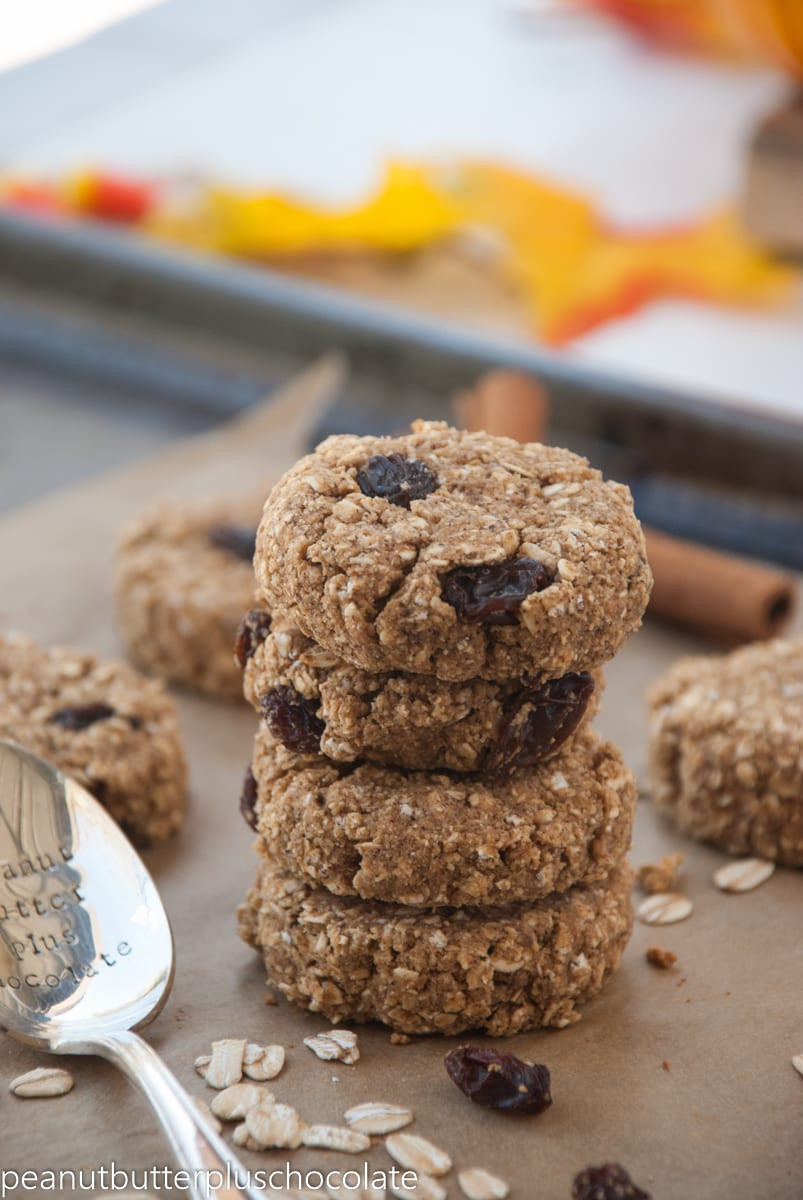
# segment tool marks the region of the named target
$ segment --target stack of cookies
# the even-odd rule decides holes
[[[587,727],[602,684],[599,668],[640,624],[652,581],[628,491],[565,450],[418,422],[409,435],[391,438],[332,437],[285,475],[266,502],[254,557],[259,605],[242,622],[237,644],[247,697],[262,717],[241,806],[258,834],[259,872],[241,916],[241,934],[262,952],[271,983],[295,1001],[332,1019],[381,1020],[403,1034],[484,1029],[495,1035],[576,1020],[575,1007],[595,994],[618,963],[631,928],[629,846],[636,787],[617,749]]]

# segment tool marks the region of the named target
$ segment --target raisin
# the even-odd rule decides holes
[[[241,621],[237,632],[234,650],[237,661],[242,669],[252,656],[260,643],[264,641],[270,631],[271,621],[270,615],[266,611],[258,609],[254,609],[247,612]]]
[[[527,557],[511,562],[486,565],[456,567],[446,574],[443,581],[442,598],[455,609],[459,618],[470,624],[501,625],[515,624],[517,611],[526,597],[545,588],[552,583],[554,576],[542,563]]]
[[[257,826],[256,805],[258,792],[256,780],[250,765],[244,776],[239,805],[240,811],[246,823],[252,830],[256,830]]]
[[[618,1163],[607,1163],[597,1167],[589,1167],[579,1173],[574,1179],[572,1191],[572,1200],[650,1200],[650,1195],[633,1183],[626,1171]]]
[[[595,687],[594,677],[588,672],[567,674],[537,687],[525,686],[507,701],[496,738],[485,754],[482,765],[483,772],[499,777],[507,775],[516,769],[530,767],[558,750],[579,725]]]
[[[486,1107],[537,1115],[551,1105],[550,1072],[546,1066],[528,1063],[511,1054],[501,1052],[494,1049],[474,1046],[462,1046],[448,1054],[445,1059],[446,1070],[452,1080],[472,1101]]]
[[[231,523],[218,525],[211,528],[208,533],[209,540],[215,547],[226,551],[250,563],[254,557],[256,546],[256,528]]]
[[[383,498],[395,505],[409,509],[412,500],[423,499],[438,488],[438,478],[429,465],[419,459],[410,459],[397,453],[373,456],[357,473],[357,482],[362,493],[369,497]]]
[[[315,701],[303,698],[292,686],[279,686],[260,698],[261,710],[272,735],[289,749],[301,752],[318,752],[320,748],[320,739],[326,724],[317,714],[317,706]]]
[[[57,724],[68,730],[75,731],[84,730],[96,722],[110,718],[116,714],[116,709],[106,704],[98,703],[77,706],[65,707],[53,713],[49,719],[51,723]]]

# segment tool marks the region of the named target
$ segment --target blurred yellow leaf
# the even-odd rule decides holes
[[[434,187],[426,169],[399,163],[391,163],[378,193],[364,204],[352,209],[337,211],[299,203],[277,193],[257,194],[211,186],[204,190],[199,206],[184,216],[167,211],[148,223],[151,233],[228,254],[256,258],[342,250],[364,250],[376,252],[400,252],[414,250],[450,235],[458,226],[459,217],[448,196]]]

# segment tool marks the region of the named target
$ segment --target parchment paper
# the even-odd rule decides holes
[[[236,808],[256,722],[250,709],[177,693],[191,773],[191,807],[185,831],[176,841],[145,855],[172,919],[177,947],[177,978],[169,1003],[145,1034],[193,1095],[212,1098],[192,1064],[214,1039],[229,1036],[284,1043],[288,1064],[272,1088],[310,1120],[338,1122],[348,1105],[373,1098],[407,1104],[416,1116],[410,1131],[425,1134],[450,1152],[458,1169],[481,1164],[510,1182],[515,1200],[568,1200],[574,1174],[586,1164],[618,1159],[657,1200],[799,1200],[803,1193],[803,1081],[789,1062],[803,1047],[803,874],[780,870],[758,891],[736,897],[719,893],[709,879],[725,856],[677,837],[640,801],[632,857],[636,865],[677,849],[686,855],[685,887],[696,907],[689,921],[659,930],[637,926],[620,971],[578,1024],[563,1031],[519,1035],[504,1047],[550,1066],[555,1104],[538,1118],[505,1116],[470,1104],[448,1080],[442,1056],[459,1041],[433,1038],[393,1047],[383,1027],[360,1028],[361,1061],[354,1067],[320,1062],[301,1042],[328,1023],[284,1003],[267,1007],[262,963],[236,936],[234,912],[253,876],[252,838]],[[115,538],[122,523],[157,495],[196,496],[266,485],[299,454],[316,409],[338,385],[339,365],[329,360],[284,390],[276,403],[209,435],[189,440],[150,460],[22,509],[0,521],[0,627],[24,631],[46,643],[71,642],[106,655],[122,653],[115,630],[110,581]],[[76,1089],[65,1098],[26,1102],[0,1093],[0,1168],[18,1171],[116,1166],[139,1171],[171,1160],[146,1103],[112,1068],[101,1061],[71,1059]],[[706,647],[649,621],[611,666],[599,727],[623,746],[627,759],[643,778],[646,687],[678,654]],[[0,1041],[1,1080],[52,1061],[6,1038]],[[302,1149],[289,1155],[294,1168],[360,1166],[363,1158]],[[677,968],[663,972],[645,963],[645,947],[658,944],[680,955]],[[245,1164],[284,1166],[286,1151],[241,1155]],[[377,1167],[391,1164],[380,1143],[366,1157]],[[450,1198],[460,1195],[454,1173],[445,1180]]]

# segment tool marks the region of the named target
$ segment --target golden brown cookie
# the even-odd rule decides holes
[[[336,893],[411,905],[489,905],[532,900],[607,876],[629,847],[636,792],[634,780],[616,748],[590,729],[579,733],[565,750],[542,766],[518,771],[506,779],[397,770],[365,763],[344,774],[321,756],[295,754],[275,743],[264,729],[257,733],[252,771],[259,852],[286,872]]]
[[[132,659],[146,672],[219,698],[233,699],[241,697],[242,675],[234,657],[234,641],[241,616],[252,604],[254,589],[252,559],[261,503],[250,500],[193,504],[162,503],[139,517],[124,533],[119,547],[115,588],[120,629]]]
[[[755,855],[790,866],[803,866],[803,639],[794,641],[778,640],[750,645],[725,656],[682,658],[651,691],[650,762],[654,803],[685,833],[735,854]]]
[[[595,995],[618,965],[632,926],[630,895],[632,872],[623,862],[606,879],[532,904],[498,908],[418,909],[334,896],[264,866],[240,914],[240,935],[263,954],[270,983],[291,1000],[332,1020],[380,1021],[401,1032],[454,1034],[479,1028],[496,1037],[545,1026],[563,1027],[578,1019],[577,1007]]]
[[[519,678],[525,673],[539,680],[591,669],[610,659],[640,623],[652,585],[643,539],[627,488],[606,480],[583,459],[566,450],[451,429],[446,424],[417,422],[410,434],[398,437],[333,436],[289,470],[268,498],[258,533],[255,565],[261,601],[323,647],[355,665],[371,671],[404,670],[450,680]]]
[[[580,725],[596,712],[603,673],[574,673],[535,685],[524,679],[497,682],[477,679],[454,683],[405,672],[370,672],[353,667],[279,620],[263,640],[253,639],[250,656],[245,657],[244,688],[246,697],[265,720],[272,734],[289,748],[320,753],[337,762],[347,763],[359,759],[416,770],[482,771],[499,776],[536,764],[556,753]],[[244,622],[251,628],[258,614],[249,613]]]
[[[11,635],[0,638],[0,738],[13,741],[52,763],[92,793],[132,839],[141,845],[161,841],[176,832],[183,823],[187,773],[175,706],[160,683],[144,678],[128,664],[101,661],[88,652],[62,647],[45,650],[26,637]]]

